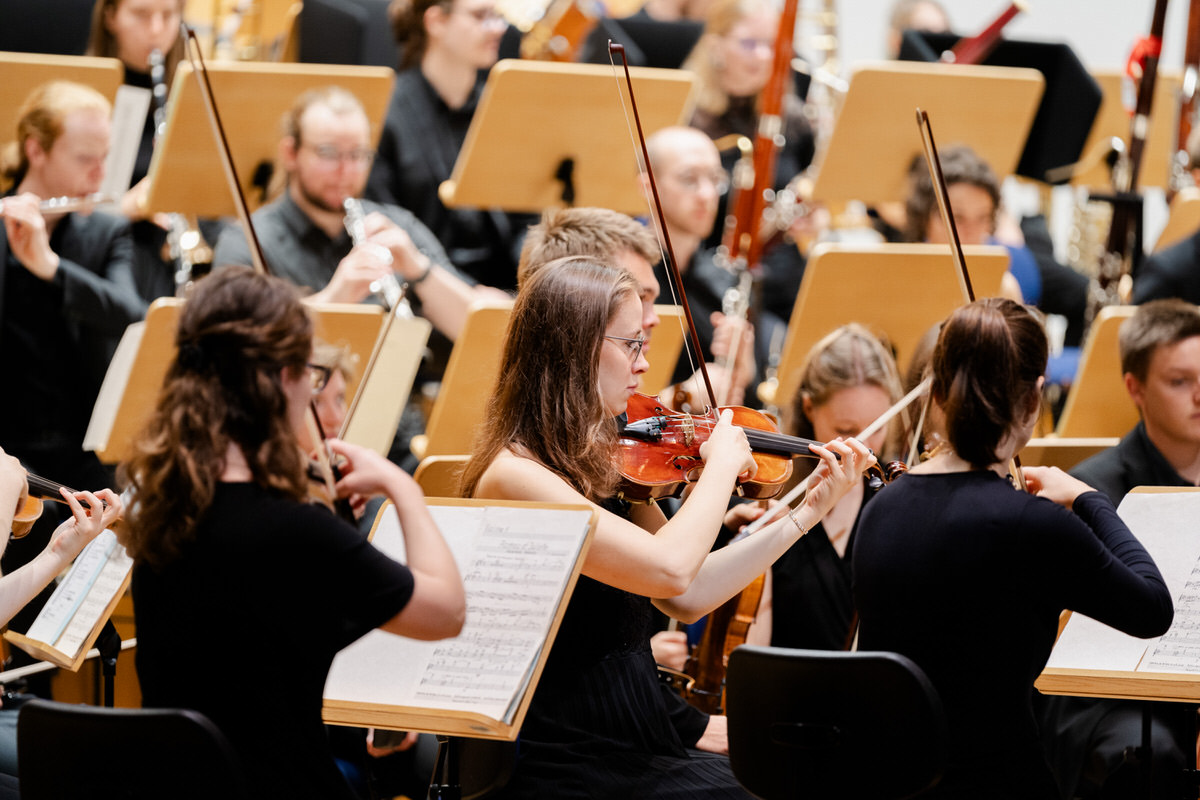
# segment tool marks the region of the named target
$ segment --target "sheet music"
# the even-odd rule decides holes
[[[1138,668],[1151,671],[1200,673],[1200,557],[1194,563],[1191,573],[1182,590],[1174,598],[1175,617],[1170,629],[1162,636],[1151,650],[1145,663]]]
[[[65,578],[58,586],[27,633],[28,638],[46,643],[69,655],[76,654],[98,622],[132,566],[132,561],[111,531],[106,530],[96,537],[80,554]]]
[[[326,698],[360,702],[476,712],[509,724],[529,679],[588,530],[589,511],[495,507],[431,506],[431,512],[450,545],[466,587],[467,613],[464,628],[457,638],[435,642],[421,642],[374,631],[339,654],[327,679]],[[373,541],[390,556],[403,560],[403,543],[394,509],[388,506]]]
[[[1119,514],[1154,559],[1174,600],[1175,616],[1170,630],[1161,637],[1145,640],[1129,636],[1079,614],[1074,614],[1059,638],[1047,664],[1051,668],[1174,673],[1200,673],[1200,538],[1196,535],[1194,522],[1200,501],[1200,494],[1188,492],[1154,493],[1133,492],[1127,495],[1119,506]]]

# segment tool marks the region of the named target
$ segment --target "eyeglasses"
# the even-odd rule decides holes
[[[774,42],[769,40],[765,40],[748,37],[742,37],[734,40],[739,49],[748,54],[756,54],[764,53],[769,55],[774,53]]]
[[[641,355],[648,340],[644,336],[633,338],[605,335],[603,338],[616,342],[624,349],[632,362],[636,362]]]
[[[480,26],[493,26],[506,27],[507,23],[504,17],[493,8],[478,8],[474,9],[460,8],[453,8],[450,13],[460,12],[471,16]]]
[[[669,178],[682,188],[690,192],[694,192],[706,187],[710,187],[719,195],[728,191],[730,184],[727,174],[723,171],[709,173],[705,172],[690,171],[679,174],[671,174]]]
[[[369,166],[375,157],[375,151],[368,149],[358,149],[343,151],[332,145],[306,145],[305,146],[316,155],[319,160],[329,165],[336,165],[347,160],[355,166]]]
[[[332,375],[333,369],[328,366],[311,363],[306,364],[309,375],[312,393],[315,395],[320,393],[327,385]]]

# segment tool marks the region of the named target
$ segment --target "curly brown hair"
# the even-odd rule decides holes
[[[122,540],[133,559],[158,567],[178,558],[212,501],[230,443],[241,449],[255,483],[299,500],[307,494],[305,461],[287,413],[288,399],[282,382],[284,370],[304,370],[312,350],[313,325],[294,287],[283,280],[262,275],[247,268],[233,267],[216,272],[197,283],[185,306],[176,335],[176,355],[169,368],[152,415],[135,442],[134,454],[120,469],[133,493]]]

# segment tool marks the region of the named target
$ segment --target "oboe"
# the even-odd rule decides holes
[[[404,293],[404,287],[394,272],[389,270],[386,276],[370,284],[369,288],[371,293],[379,297],[388,310],[395,309],[396,314],[403,318],[411,318],[413,313]],[[344,225],[355,247],[369,244],[365,229],[365,216],[361,202],[354,198],[348,197],[343,200],[343,207],[345,212]],[[375,245],[380,250],[379,256],[390,267],[393,262],[391,252],[381,245]]]

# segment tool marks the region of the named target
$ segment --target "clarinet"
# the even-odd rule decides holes
[[[166,124],[166,105],[168,89],[165,74],[165,59],[163,53],[157,48],[151,51],[149,58],[152,92],[154,131],[154,141],[156,145],[165,132]]]
[[[393,271],[389,271],[385,277],[370,284],[369,291],[379,298],[387,310],[394,310],[400,318],[413,318],[413,313],[405,294],[405,287]],[[343,200],[343,207],[345,212],[344,225],[355,247],[369,244],[365,230],[365,216],[361,202],[354,198],[348,197]],[[393,262],[392,254],[385,248],[376,244],[380,252],[380,256],[389,267]]]

